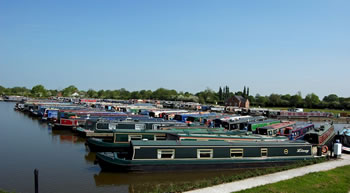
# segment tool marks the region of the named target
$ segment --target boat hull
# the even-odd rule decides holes
[[[211,160],[197,161],[199,160],[191,161],[186,160],[182,161],[177,160],[175,161],[168,161],[164,162],[156,161],[131,161],[120,159],[112,159],[103,155],[104,154],[97,153],[96,156],[97,162],[100,166],[103,171],[126,172],[154,172],[177,171],[183,171],[206,170],[225,170],[247,168],[260,168],[278,166],[286,165],[298,161],[313,159],[313,157],[308,156],[295,158],[273,159],[258,159],[234,160],[230,159],[226,160]]]
[[[86,140],[86,144],[91,152],[126,152],[130,150],[130,143],[117,144],[115,143],[106,143],[101,140],[102,139],[89,138]]]

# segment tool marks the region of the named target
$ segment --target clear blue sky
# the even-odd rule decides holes
[[[272,93],[287,94],[294,94],[301,90],[303,95],[313,92],[322,97],[333,92],[339,96],[350,97],[350,0],[292,0],[288,1],[272,0],[230,0],[226,1],[186,0],[161,0],[157,1],[143,0],[138,1],[112,0],[95,1],[84,0],[34,1],[0,0],[0,85],[7,87],[20,86],[32,87],[37,84],[42,84],[49,89],[62,89],[72,84],[81,89],[113,89],[126,88],[127,90],[156,89],[160,87],[195,93],[208,87],[217,91],[219,86],[228,85],[232,91],[242,90],[244,85],[249,86],[252,94],[268,95]]]

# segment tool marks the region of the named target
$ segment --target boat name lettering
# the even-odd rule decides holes
[[[297,149],[298,154],[299,152],[302,153],[308,153],[310,151],[306,149]]]

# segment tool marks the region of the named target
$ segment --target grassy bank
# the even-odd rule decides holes
[[[265,192],[278,193],[282,192],[287,193],[303,192],[314,193],[312,192],[318,193],[322,192],[326,193],[330,192],[345,193],[349,192],[350,188],[350,166],[343,166],[329,171],[312,173],[308,174],[304,176],[298,177],[292,179],[279,182],[250,189],[239,192],[244,193],[248,193]]]
[[[322,162],[326,161],[325,157],[320,159],[316,159],[304,161],[297,162],[289,165],[283,166],[273,167],[261,169],[249,170],[240,174],[236,174],[231,176],[226,176],[216,177],[211,179],[207,179],[198,181],[194,181],[183,183],[163,184],[159,184],[150,192],[182,192],[196,189],[203,188],[211,186],[235,181],[253,177],[268,174],[282,171],[295,168]]]

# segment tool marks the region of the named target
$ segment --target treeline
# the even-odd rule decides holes
[[[202,104],[218,104],[223,105],[227,99],[235,95],[242,96],[249,99],[251,106],[270,107],[284,107],[307,108],[320,108],[343,109],[350,109],[350,98],[338,97],[337,95],[333,94],[326,96],[321,100],[316,94],[312,93],[308,94],[303,98],[300,92],[293,95],[288,94],[284,95],[276,94],[272,94],[268,96],[262,96],[258,94],[255,96],[250,95],[249,87],[244,87],[242,91],[232,92],[228,86],[220,87],[217,92],[209,88],[194,94],[187,92],[178,91],[171,89],[160,88],[154,91],[150,90],[131,91],[131,92],[123,88],[115,90],[97,90],[90,89],[86,91],[80,90],[73,85],[67,87],[61,90],[53,90],[47,89],[42,85],[37,85],[30,89],[23,87],[6,88],[0,85],[0,95],[17,95],[40,98],[45,98],[55,96],[71,97],[74,93],[78,93],[80,97],[108,99],[119,99],[123,100],[132,99],[146,99],[169,100],[173,100],[189,102],[198,102]]]

